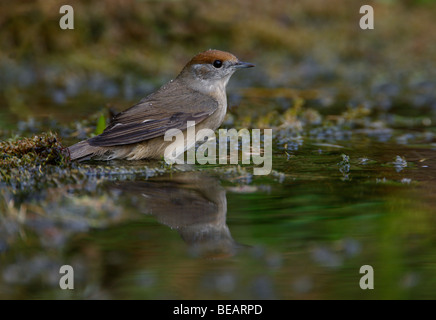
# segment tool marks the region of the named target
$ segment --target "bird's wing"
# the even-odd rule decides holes
[[[88,143],[92,146],[115,146],[136,143],[158,137],[163,136],[167,130],[174,129],[185,130],[187,127],[187,121],[195,121],[195,125],[208,117],[217,110],[218,104],[216,100],[209,96],[185,87],[180,86],[175,83],[170,83],[142,100],[136,105],[116,115],[103,133],[88,140]]]

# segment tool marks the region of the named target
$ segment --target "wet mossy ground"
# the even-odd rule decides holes
[[[63,166],[69,163],[68,149],[63,146],[59,137],[50,131],[49,133],[42,133],[29,138],[21,138],[19,137],[0,142],[0,152],[1,156],[0,163],[0,167],[16,167],[20,166],[25,167],[31,165],[56,165]]]

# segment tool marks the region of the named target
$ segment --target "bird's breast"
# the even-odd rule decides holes
[[[214,130],[218,129],[224,120],[227,110],[227,100],[226,96],[225,91],[222,93],[217,93],[214,97],[218,104],[218,106],[214,113],[210,114],[212,115],[200,123],[204,125],[200,126],[202,127],[208,128]]]

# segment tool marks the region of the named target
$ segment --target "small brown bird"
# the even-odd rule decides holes
[[[216,50],[208,50],[193,57],[174,80],[170,81],[155,92],[142,99],[139,103],[113,117],[108,127],[99,135],[72,145],[69,149],[71,159],[81,161],[93,159],[98,160],[124,159],[131,160],[137,160],[147,158],[162,158],[167,146],[173,142],[164,140],[165,131],[172,129],[179,129],[186,135],[187,121],[195,121],[196,130],[207,129],[216,130],[222,123],[227,110],[226,86],[232,74],[240,68],[254,67],[253,64],[239,61],[235,56],[227,52]]]

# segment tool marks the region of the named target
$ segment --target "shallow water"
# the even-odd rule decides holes
[[[85,174],[74,183],[60,183],[27,193],[24,188],[13,196],[3,184],[4,210],[0,226],[0,298],[7,298],[240,299],[325,299],[434,298],[436,249],[435,189],[436,163],[434,147],[421,145],[413,147],[373,141],[365,135],[354,135],[352,139],[332,144],[306,139],[290,156],[277,149],[273,161],[273,173],[268,176],[252,176],[250,167],[214,166],[174,167],[170,172],[163,170],[160,161],[114,162],[108,164],[110,174],[105,173],[98,162],[85,165]],[[74,269],[74,290],[60,290],[59,284],[61,265],[71,265]],[[374,271],[374,290],[362,290],[359,285],[362,265],[371,265]]]

